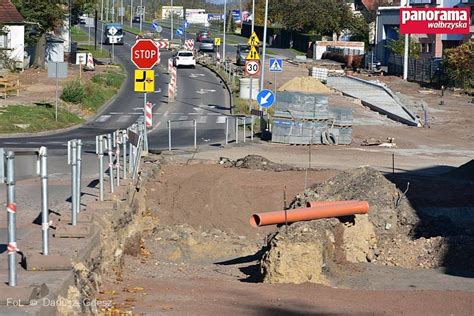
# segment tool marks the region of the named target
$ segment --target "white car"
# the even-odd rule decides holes
[[[193,51],[188,51],[182,50],[184,51],[178,51],[175,55],[173,59],[174,66],[178,68],[181,66],[186,66],[194,68],[196,66],[196,62]]]

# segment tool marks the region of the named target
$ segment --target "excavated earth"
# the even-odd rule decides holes
[[[344,313],[472,314],[474,310],[474,269],[472,265],[474,254],[474,235],[470,227],[445,216],[428,215],[419,211],[419,204],[425,209],[435,201],[428,191],[423,195],[425,179],[405,178],[392,179],[367,166],[342,172],[334,170],[303,170],[275,163],[258,156],[248,156],[233,162],[224,157],[217,161],[190,161],[172,156],[151,156],[145,163],[145,174],[152,174],[142,186],[146,196],[147,230],[136,231],[123,247],[122,263],[114,271],[103,276],[104,283],[96,299],[114,301],[110,313],[128,312],[157,314],[218,314],[222,313],[268,315]],[[283,209],[286,204],[290,210],[304,206],[307,201],[347,200],[352,199],[369,201],[369,214],[294,223],[287,226],[252,228],[249,223],[251,213]],[[474,206],[474,202],[468,192],[474,188],[469,181],[451,185],[458,196],[466,197],[462,205]],[[436,190],[447,179],[441,177],[430,180]],[[449,207],[448,200],[443,207]]]

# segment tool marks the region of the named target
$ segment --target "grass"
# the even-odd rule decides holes
[[[54,105],[48,104],[40,104],[42,105],[28,106],[17,105],[9,106],[4,110],[0,116],[0,133],[31,133],[63,128],[69,127],[80,123],[84,120],[76,115],[65,110],[58,109],[58,121],[55,120],[55,109]],[[30,124],[27,128],[16,127],[14,124]]]
[[[77,49],[79,53],[80,52],[85,52],[92,53],[93,57],[98,58],[110,58],[111,54],[111,46],[106,48],[104,46],[104,48],[101,52],[100,48],[96,50],[94,49],[94,45],[79,45]],[[96,46],[100,47],[100,43]]]
[[[123,29],[128,32],[136,34],[139,34],[140,32],[140,31],[139,27],[134,27],[136,26],[131,27],[128,25],[123,25]],[[152,31],[148,29],[150,28],[144,28],[146,27],[142,26],[142,33],[146,31],[146,32],[150,31]]]
[[[87,33],[78,27],[76,26],[75,26],[71,28],[71,35],[72,41],[79,42],[87,42],[89,38]],[[91,37],[91,41],[93,40]],[[91,36],[92,38],[92,33]]]
[[[103,73],[94,75],[90,81],[85,84],[86,96],[82,104],[82,108],[88,111],[95,112],[106,102],[116,94],[120,88],[125,78],[122,68],[117,68],[121,70],[113,70],[111,69]]]

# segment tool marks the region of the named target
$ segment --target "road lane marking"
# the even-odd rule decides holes
[[[166,111],[164,114],[165,118],[166,116],[167,118],[169,111]]]
[[[109,112],[110,115],[122,115],[125,113],[121,112]]]
[[[206,116],[199,116],[196,121],[198,122],[196,123],[202,124],[206,124],[208,120],[208,117]]]
[[[182,116],[181,116],[177,119],[180,120],[187,120],[188,118],[188,116],[184,115]]]
[[[220,116],[218,117],[217,118],[216,123],[219,124],[224,124],[226,121],[226,116]]]
[[[102,115],[94,121],[102,123],[110,119],[111,115]]]
[[[119,117],[117,121],[117,122],[124,123],[122,122],[126,122],[132,117],[129,115],[124,115],[120,117]]]

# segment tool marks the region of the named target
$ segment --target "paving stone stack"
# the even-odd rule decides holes
[[[298,144],[331,144],[335,142],[337,144],[350,144],[352,141],[352,124],[353,120],[352,109],[344,108],[329,107],[328,102],[328,96],[321,94],[308,94],[296,92],[278,92],[273,121],[272,132],[272,141],[277,143]]]

